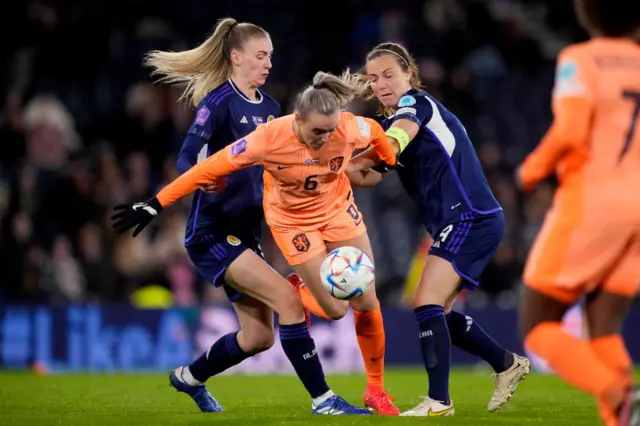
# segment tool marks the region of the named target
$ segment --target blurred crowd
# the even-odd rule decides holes
[[[526,198],[518,193],[512,180],[514,169],[541,138],[550,122],[549,97],[554,71],[554,58],[542,50],[540,41],[528,36],[517,19],[496,15],[493,1],[439,0],[399,0],[392,3],[362,0],[323,3],[322,7],[307,8],[302,2],[257,0],[201,0],[125,1],[39,0],[7,4],[2,23],[20,29],[2,44],[1,61],[3,103],[0,126],[0,300],[28,302],[128,302],[138,289],[154,284],[172,292],[174,305],[221,301],[225,297],[196,274],[184,252],[183,239],[188,198],[165,212],[156,224],[136,238],[115,235],[108,224],[112,205],[149,197],[177,175],[173,162],[194,114],[190,106],[178,103],[179,90],[153,84],[140,62],[144,53],[152,49],[182,50],[196,45],[211,32],[217,19],[227,16],[261,25],[270,32],[275,46],[274,66],[265,89],[281,103],[284,114],[291,111],[293,94],[318,70],[338,72],[346,66],[359,68],[367,51],[381,40],[403,42],[417,58],[424,86],[461,118],[472,138],[494,192],[504,208],[508,226],[504,241],[483,278],[484,291],[492,295],[518,288],[523,261],[552,198],[553,183],[546,183]],[[426,236],[420,222],[396,177],[391,174],[376,190],[357,190],[356,199],[366,221],[373,244],[380,296],[388,304],[399,304],[410,265]],[[562,29],[571,42],[585,36],[576,27],[569,0],[530,2],[554,14],[549,26]],[[265,249],[268,261],[283,273],[289,270],[265,229]],[[359,104],[353,107],[361,113],[371,113],[371,105]]]

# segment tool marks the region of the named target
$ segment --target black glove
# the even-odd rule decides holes
[[[379,173],[384,174],[389,172],[395,169],[399,164],[392,166],[383,161],[382,160],[379,164],[371,168],[373,170]]]
[[[110,217],[113,223],[113,228],[119,233],[123,233],[132,228],[137,226],[133,233],[134,238],[150,223],[152,219],[160,213],[163,209],[159,201],[155,197],[146,201],[133,204],[126,204],[115,206],[114,210],[119,212]]]

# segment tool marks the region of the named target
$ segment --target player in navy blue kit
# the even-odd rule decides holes
[[[222,408],[205,387],[205,381],[251,356],[270,348],[274,341],[274,310],[279,314],[280,336],[283,349],[312,399],[313,414],[371,414],[367,410],[352,406],[331,391],[326,382],[313,340],[309,334],[300,297],[291,285],[264,262],[260,248],[260,231],[263,215],[262,205],[263,193],[262,167],[256,166],[237,171],[221,181],[213,182],[194,194],[185,234],[185,247],[198,272],[217,286],[223,286],[238,316],[241,330],[223,337],[189,366],[176,368],[170,375],[170,383],[176,389],[189,395],[203,412],[220,412]],[[213,34],[197,48],[182,52],[149,52],[145,62],[154,69],[153,75],[163,75],[161,81],[186,85],[182,99],[188,99],[196,108],[196,115],[185,139],[175,165],[182,174],[200,161],[231,143],[251,133],[257,126],[278,116],[280,112],[279,104],[258,87],[264,84],[271,68],[272,44],[268,33],[260,27],[226,18],[219,22]]]
[[[476,289],[480,274],[490,261],[502,238],[504,226],[502,208],[492,194],[467,133],[460,121],[439,102],[422,90],[415,63],[404,47],[394,43],[383,43],[374,48],[366,57],[366,77],[370,82],[372,94],[379,101],[383,127],[399,155],[397,172],[404,187],[416,205],[426,227],[434,240],[414,297],[414,309],[420,331],[419,338],[425,365],[429,378],[429,393],[422,403],[401,415],[408,416],[436,416],[453,415],[454,411],[448,388],[451,344],[486,360],[496,371],[495,391],[487,407],[493,412],[509,400],[518,383],[530,372],[530,361],[502,348],[471,318],[451,309],[457,295],[462,288]],[[389,170],[369,148],[351,161],[349,170],[352,183],[362,186],[373,186],[383,178],[381,173]]]

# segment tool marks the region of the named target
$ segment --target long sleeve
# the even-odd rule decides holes
[[[520,178],[524,188],[530,189],[555,171],[563,157],[570,151],[585,147],[588,142],[593,112],[593,96],[588,72],[589,68],[580,59],[579,53],[569,47],[559,55],[552,101],[552,106],[554,117],[552,125],[538,146],[525,160],[520,169]]]
[[[568,98],[558,102],[553,123],[541,142],[536,148],[525,160],[521,167],[520,176],[524,188],[530,189],[553,173],[561,160],[567,152],[587,143],[590,127],[592,110],[590,104],[579,98]]]
[[[157,195],[160,204],[164,207],[190,194],[210,182],[218,178],[232,173],[237,170],[261,163],[267,151],[268,143],[268,126],[263,125],[245,137],[219,151],[191,168],[175,180],[163,188]]]
[[[200,160],[204,159],[206,155],[199,157],[200,153],[216,131],[217,127],[226,119],[228,109],[225,103],[219,105],[215,104],[208,104],[204,100],[198,107],[195,117],[184,140],[180,151],[176,159],[176,168],[180,174],[184,173],[196,164]]]
[[[201,137],[194,134],[187,134],[184,140],[180,151],[176,159],[176,168],[180,174],[183,174],[197,163],[199,154],[207,142]]]
[[[392,166],[396,164],[397,160],[394,148],[389,141],[382,127],[373,119],[358,116],[356,118],[362,137],[355,145],[356,149],[364,148],[370,145],[382,161]]]

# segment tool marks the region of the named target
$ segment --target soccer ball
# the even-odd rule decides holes
[[[345,300],[355,298],[367,293],[373,286],[375,277],[373,264],[370,258],[361,250],[357,248],[349,246],[344,246],[330,252],[322,263],[320,272],[322,282],[326,290],[334,297],[338,299]]]

